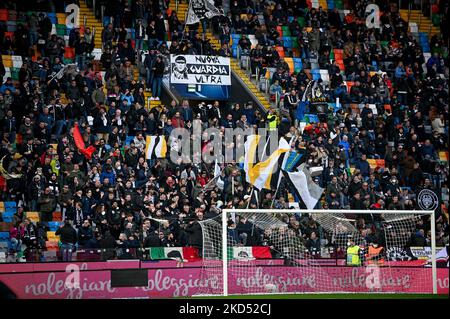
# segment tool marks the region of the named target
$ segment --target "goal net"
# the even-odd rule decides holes
[[[262,210],[234,209],[223,211],[221,215],[201,222],[203,238],[201,279],[206,284],[196,293],[202,295],[225,295],[232,294],[241,295],[287,293],[436,293],[436,271],[434,237],[434,214],[426,211],[352,211],[318,210],[310,211],[290,209],[286,210]],[[409,251],[414,236],[425,236],[431,233],[430,238],[426,239],[432,247],[431,263],[415,258]]]

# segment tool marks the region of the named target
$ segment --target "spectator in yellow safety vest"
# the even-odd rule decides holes
[[[278,117],[276,113],[274,108],[270,108],[266,117],[266,119],[268,122],[269,130],[276,130],[277,128],[277,123]]]
[[[352,266],[360,266],[360,257],[359,255],[361,247],[357,245],[353,239],[350,239],[348,244],[346,262],[347,260],[347,265]]]

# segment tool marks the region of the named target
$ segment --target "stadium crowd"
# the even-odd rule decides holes
[[[168,159],[145,159],[146,135],[169,136],[174,127],[191,128],[194,120],[200,121],[204,127],[234,128],[267,127],[275,120],[279,134],[289,139],[296,136],[292,150],[302,155],[300,163],[324,169],[313,179],[326,190],[316,208],[391,210],[418,209],[416,192],[427,187],[440,197],[437,215],[437,245],[448,244],[448,201],[441,200],[441,190],[448,187],[448,163],[440,161],[439,152],[448,150],[448,30],[430,38],[431,56],[425,64],[422,47],[408,30],[408,25],[387,1],[376,1],[382,10],[382,29],[367,29],[364,22],[365,1],[348,1],[350,12],[342,19],[337,10],[308,9],[306,1],[255,1],[235,0],[226,14],[187,28],[174,12],[166,16],[167,2],[130,1],[108,1],[104,15],[114,18],[104,28],[102,35],[101,69],[106,71],[103,78],[92,62],[93,38],[89,30],[71,30],[67,46],[63,38],[51,33],[51,23],[46,15],[30,16],[26,24],[17,28],[13,37],[5,36],[5,24],[0,27],[1,54],[22,55],[23,62],[16,80],[3,78],[4,68],[0,60],[0,122],[2,173],[0,177],[0,200],[17,202],[17,206],[10,232],[15,251],[38,248],[45,249],[47,222],[55,220],[55,212],[61,212],[64,226],[57,231],[63,248],[89,248],[183,246],[202,247],[200,220],[217,216],[223,208],[289,208],[288,187],[283,181],[279,190],[262,191],[258,202],[250,196],[252,188],[245,180],[245,173],[239,160],[222,165],[221,183],[207,184],[213,178],[214,164],[175,164]],[[266,74],[266,70],[275,67],[269,89],[284,96],[279,106],[266,114],[251,103],[243,105],[230,101],[226,104],[213,101],[197,105],[186,100],[146,109],[144,91],[151,91],[154,98],[160,99],[162,78],[167,69],[168,54],[173,53],[232,56],[230,40],[233,33],[255,35],[259,43],[254,48],[246,36],[239,40],[240,55],[249,57],[253,73]],[[341,101],[340,109],[304,109],[301,100],[311,78],[306,71],[314,60],[330,74],[329,84],[318,81],[328,102]],[[293,72],[274,47],[281,44],[276,30],[279,25],[288,26],[292,35],[297,37],[304,68],[299,72]],[[319,249],[331,239],[312,218],[287,220],[308,247]],[[429,225],[419,222],[410,239],[410,245],[429,246]],[[95,146],[95,151],[90,159],[74,144],[74,123],[79,125],[85,144]],[[76,68],[57,75],[65,64],[64,51],[66,47],[74,48]],[[221,50],[215,50],[201,32],[209,25],[221,42]],[[329,56],[334,48],[343,49],[345,71]],[[306,113],[319,114],[320,123],[310,123],[301,130],[300,123]],[[240,235],[250,231],[245,219],[234,225]],[[364,231],[373,227],[371,220],[358,219],[358,229]],[[29,211],[39,211],[41,222],[33,223],[25,214]],[[164,19],[168,19],[171,42],[166,41]],[[369,77],[373,60],[382,71]],[[384,165],[373,167],[368,162],[373,159],[384,159]],[[351,104],[365,104],[360,112],[353,112]],[[288,16],[304,17],[303,27],[296,19],[289,21]],[[4,5],[20,10],[14,1],[6,1]],[[354,85],[348,92],[344,80],[353,81]],[[139,69],[139,79],[134,76],[134,68]],[[257,18],[259,13],[264,14],[264,22]],[[154,219],[166,219],[170,222],[159,222]],[[295,54],[287,50],[286,57]],[[207,140],[202,145],[207,152]]]

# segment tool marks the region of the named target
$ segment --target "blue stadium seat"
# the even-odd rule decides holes
[[[13,201],[8,201],[4,202],[4,207],[7,208],[15,208],[17,207],[17,203]]]
[[[50,12],[48,13],[47,14],[47,15],[51,21],[53,23],[51,24],[56,24],[58,23],[56,13]]]
[[[50,221],[52,222],[48,222],[48,226],[50,230],[51,231],[55,231],[60,227],[61,223],[56,221]]]
[[[283,42],[283,46],[286,48],[292,48],[293,46],[292,38],[290,37],[282,37]]]
[[[9,232],[0,232],[0,240],[6,240],[10,238]]]
[[[335,6],[334,0],[327,0],[327,1],[328,10],[332,10],[336,7]]]
[[[6,207],[5,208],[5,212],[12,214],[12,215],[16,213],[17,211],[17,209],[16,208]]]

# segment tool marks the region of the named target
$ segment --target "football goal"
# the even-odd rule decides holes
[[[308,210],[287,209],[226,209],[217,217],[200,222],[203,238],[201,280],[207,283],[197,293],[201,295],[225,295],[280,294],[311,293],[416,293],[427,294],[437,293],[437,282],[435,242],[435,217],[433,211]],[[411,257],[408,251],[416,236],[423,236],[432,248],[432,259],[428,261]]]

